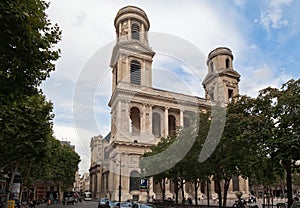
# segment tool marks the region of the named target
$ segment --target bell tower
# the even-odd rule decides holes
[[[148,37],[148,33],[150,26],[148,18],[145,12],[141,9],[137,7],[133,6],[127,6],[121,9],[120,9],[116,16],[114,21],[114,25],[116,30],[116,44],[113,50],[113,52],[110,65],[112,69],[113,76],[112,85],[112,92],[114,92],[120,82],[121,82],[137,86],[152,87],[152,60],[155,53],[149,46]]]
[[[208,73],[203,82],[203,84],[205,91],[205,95],[206,99],[208,99],[212,101],[231,102],[232,98],[233,98],[239,94],[239,88],[238,84],[240,79],[240,74],[233,69],[233,55],[231,50],[225,47],[220,47],[215,49],[209,53],[207,63],[208,69]]]

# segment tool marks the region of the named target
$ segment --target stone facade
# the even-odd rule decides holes
[[[121,184],[121,200],[133,199],[145,201],[149,196],[153,196],[157,199],[161,197],[159,188],[149,180],[149,195],[136,188],[133,177],[141,173],[139,165],[140,156],[150,150],[150,146],[155,145],[159,142],[161,137],[165,137],[174,134],[177,128],[183,128],[192,125],[192,118],[201,109],[205,111],[210,108],[212,102],[221,98],[224,103],[228,102],[231,98],[238,94],[238,85],[240,76],[233,68],[233,55],[230,49],[223,47],[213,50],[208,56],[208,73],[203,83],[206,96],[203,98],[152,88],[152,63],[155,53],[149,45],[147,33],[150,27],[150,23],[144,11],[134,6],[128,6],[119,10],[114,22],[116,30],[116,44],[113,51],[110,65],[112,69],[112,94],[109,103],[111,110],[111,133],[104,139],[100,136],[92,138],[91,144],[92,158],[90,171],[91,179],[91,190],[94,198],[108,197],[112,200],[119,200],[119,184]],[[239,180],[239,189],[248,192],[247,181]],[[167,183],[167,197],[173,197],[172,182]],[[186,185],[187,196],[193,196],[188,191],[190,187]],[[211,188],[213,194],[214,187],[212,182]]]

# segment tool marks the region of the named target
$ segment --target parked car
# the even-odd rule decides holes
[[[133,207],[131,208],[155,208],[157,207],[153,204],[149,203],[137,203],[133,204]]]
[[[109,208],[110,206],[110,202],[108,198],[101,198],[98,203],[98,208]]]
[[[63,205],[72,204],[74,205],[75,203],[75,201],[74,197],[70,196],[65,196],[67,197],[64,197],[63,201],[62,199]]]
[[[122,203],[118,202],[113,202],[110,204],[110,208],[132,208],[132,204],[129,202],[120,202]]]

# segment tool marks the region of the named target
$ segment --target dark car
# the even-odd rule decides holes
[[[109,208],[110,206],[110,202],[108,198],[101,198],[98,203],[98,208]]]
[[[72,204],[74,205],[75,203],[75,201],[74,197],[70,196],[65,196],[67,197],[64,197],[63,201],[62,199],[63,205]]]

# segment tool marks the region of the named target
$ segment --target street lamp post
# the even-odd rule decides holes
[[[122,166],[121,157],[120,159],[119,163],[120,161],[120,166],[119,179],[119,204],[121,201],[121,188],[122,190],[121,183],[121,164]]]
[[[119,170],[119,187],[118,185],[119,193],[119,202],[121,202],[121,193],[122,195],[121,191],[122,193],[121,180],[121,175],[122,163],[122,159],[120,156],[120,160],[115,160],[117,159],[113,160],[115,163],[119,162],[120,169]]]

